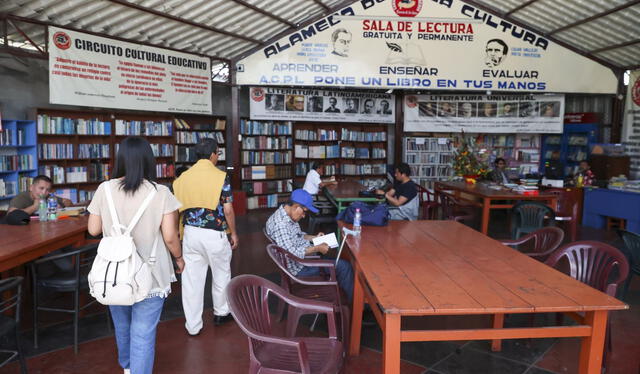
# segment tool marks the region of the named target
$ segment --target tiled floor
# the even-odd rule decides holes
[[[532,340],[504,340],[502,352],[491,352],[487,342],[402,343],[403,373],[454,374],[498,373],[511,374],[577,374],[579,339],[554,339]],[[188,337],[184,330],[179,291],[177,288],[166,302],[158,332],[155,373],[246,373],[248,369],[248,349],[246,337],[234,322],[217,328],[209,319],[199,337]],[[78,355],[73,354],[70,322],[54,323],[61,317],[49,314],[43,318],[51,323],[40,332],[40,348],[33,350],[31,331],[24,331],[23,343],[27,351],[29,373],[119,373],[114,340],[107,327],[102,308],[98,307],[93,314],[82,319],[80,338],[82,342]],[[639,374],[640,358],[640,278],[635,278],[627,298],[632,310],[612,313],[614,350],[609,374]],[[252,273],[264,276],[274,281],[278,279],[275,267],[264,251],[266,242],[260,230],[270,212],[258,211],[238,218],[241,246],[234,255],[232,269],[234,274]],[[362,344],[363,348],[360,356],[347,358],[344,373],[379,373],[381,365],[381,330],[376,327],[363,328]],[[489,322],[487,317],[479,316],[474,318],[446,317],[408,320],[404,323],[425,328],[433,327],[444,328],[486,326]],[[606,241],[621,245],[615,234],[585,228],[580,233],[580,238]],[[528,315],[512,316],[506,319],[506,325],[520,325],[529,323]],[[555,314],[535,318],[536,325],[555,321]],[[0,369],[0,373],[19,373],[18,366],[14,363]],[[505,235],[493,233],[500,238]],[[206,305],[211,305],[210,296]]]

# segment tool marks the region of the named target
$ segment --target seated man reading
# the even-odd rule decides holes
[[[28,191],[24,191],[13,198],[10,202],[8,212],[12,212],[13,210],[20,209],[31,215],[35,214],[38,211],[40,199],[46,199],[49,197],[51,188],[53,183],[51,179],[45,175],[39,175],[34,178],[33,182]],[[70,207],[73,203],[68,199],[56,197],[59,207]]]
[[[304,218],[308,211],[317,213],[318,209],[313,204],[313,198],[308,192],[302,189],[297,189],[292,192],[289,202],[279,207],[268,219],[266,225],[266,233],[274,240],[276,244],[299,258],[303,258],[307,255],[319,253],[326,254],[330,247],[325,243],[316,246],[312,245],[311,239],[325,234],[309,235],[301,230],[299,221]],[[352,267],[348,261],[339,260],[336,269],[336,276],[339,285],[351,300],[352,300],[354,279]],[[292,261],[287,261],[287,267],[291,274],[298,276],[312,276],[321,274],[321,268],[304,266]]]
[[[417,220],[419,209],[419,200],[417,188],[414,182],[410,179],[411,169],[407,163],[402,163],[397,166],[394,174],[395,180],[392,188],[385,193],[383,190],[377,190],[377,194],[384,194],[389,206],[390,219],[395,220]]]

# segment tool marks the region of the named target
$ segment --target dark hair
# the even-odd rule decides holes
[[[36,184],[41,181],[44,181],[50,184],[53,184],[52,180],[47,176],[45,175],[37,175],[33,180],[32,184]]]
[[[315,170],[319,168],[320,167],[320,163],[316,161],[312,161],[309,166],[310,171],[311,170]]]
[[[155,185],[156,171],[156,164],[152,149],[148,141],[142,137],[134,136],[126,138],[120,143],[116,158],[113,174],[113,178],[117,178],[124,177],[121,183],[121,187],[125,192],[132,193],[136,192],[145,179]]]
[[[199,141],[194,148],[196,155],[198,159],[209,159],[213,153],[217,152],[218,148],[217,140],[210,138],[204,138]]]
[[[499,157],[495,159],[494,164],[496,165],[501,161],[505,163],[506,165],[506,160],[504,159],[505,158]]]
[[[350,35],[351,37],[351,32],[349,31],[345,28],[339,28],[335,30],[334,30],[331,36],[332,43],[333,41],[334,43],[337,39],[340,33],[346,33]]]
[[[411,170],[410,166],[406,163],[400,163],[396,168],[400,173],[406,175],[406,176],[410,176],[411,174]]]
[[[508,48],[509,49],[507,45],[503,40],[499,39],[492,39],[488,41],[486,45],[488,46],[490,43],[494,42],[500,44],[503,48],[503,53],[505,56],[508,52]]]

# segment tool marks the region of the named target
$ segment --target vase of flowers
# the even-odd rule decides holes
[[[455,151],[452,165],[456,175],[463,177],[466,183],[475,184],[478,178],[482,177],[488,172],[488,168],[477,152],[465,137],[464,132],[457,142],[458,144],[457,150]]]

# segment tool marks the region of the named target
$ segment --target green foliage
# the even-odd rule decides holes
[[[470,145],[468,140],[463,134],[458,140],[459,144],[455,153],[452,166],[457,176],[484,176],[488,171],[488,167],[481,159],[473,147]]]

